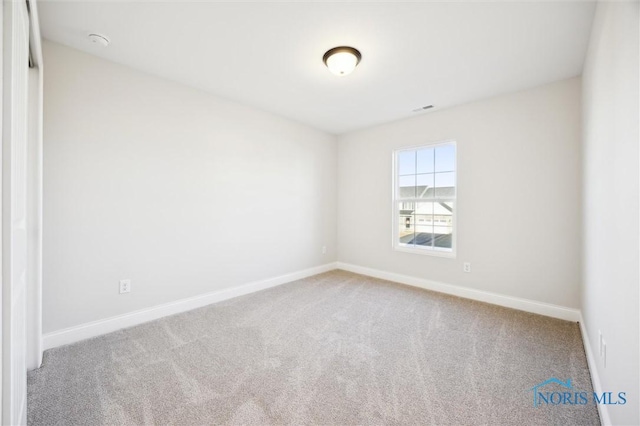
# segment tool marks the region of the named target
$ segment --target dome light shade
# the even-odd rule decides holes
[[[331,49],[324,54],[323,61],[329,70],[334,74],[340,76],[344,76],[349,74],[354,70],[361,60],[361,53],[355,48],[344,46],[339,46]]]

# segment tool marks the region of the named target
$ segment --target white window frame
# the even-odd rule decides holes
[[[456,258],[458,228],[457,223],[458,202],[457,197],[459,187],[458,182],[458,148],[455,140],[444,140],[441,141],[396,149],[392,151],[392,200],[391,204],[392,210],[392,246],[395,251],[432,256],[451,258]],[[456,188],[454,197],[426,199],[422,198],[415,198],[409,199],[403,198],[399,198],[397,189],[399,168],[398,165],[398,157],[401,152],[412,151],[427,148],[434,148],[448,145],[453,145],[455,149],[454,162],[454,179]],[[399,242],[399,215],[398,204],[401,202],[437,202],[454,201],[454,207],[452,217],[452,249],[447,249],[434,247],[414,246],[403,244]]]

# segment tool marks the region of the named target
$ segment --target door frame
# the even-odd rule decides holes
[[[42,359],[41,317],[42,249],[42,113],[43,90],[42,55],[36,0],[4,0],[0,9],[0,18],[3,24],[0,36],[2,51],[0,66],[2,75],[0,113],[2,128],[0,197],[2,201],[0,212],[0,235],[2,242],[0,252],[2,287],[0,294],[0,313],[2,320],[0,331],[1,352],[0,389],[2,395],[0,407],[0,421],[4,424],[27,424],[26,398],[26,369],[39,367]]]
[[[37,0],[26,0],[29,6],[30,34],[29,103],[27,161],[27,226],[28,248],[27,305],[27,369],[32,370],[41,367],[43,354],[42,329],[42,287],[43,273],[42,269],[43,207],[43,97],[44,75],[42,47],[37,4]]]

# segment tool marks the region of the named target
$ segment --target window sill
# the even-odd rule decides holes
[[[455,251],[447,251],[434,249],[424,248],[420,248],[398,245],[394,245],[394,250],[413,254],[425,255],[437,257],[441,257],[455,259],[456,255]]]

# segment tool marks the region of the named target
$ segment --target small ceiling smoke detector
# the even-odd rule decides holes
[[[88,35],[89,40],[93,43],[101,46],[104,47],[108,46],[110,42],[109,38],[103,35],[93,33]]]
[[[360,52],[356,48],[345,46],[340,46],[331,49],[324,54],[323,61],[329,70],[335,75],[342,76],[350,74],[356,67],[359,63],[362,57]]]

